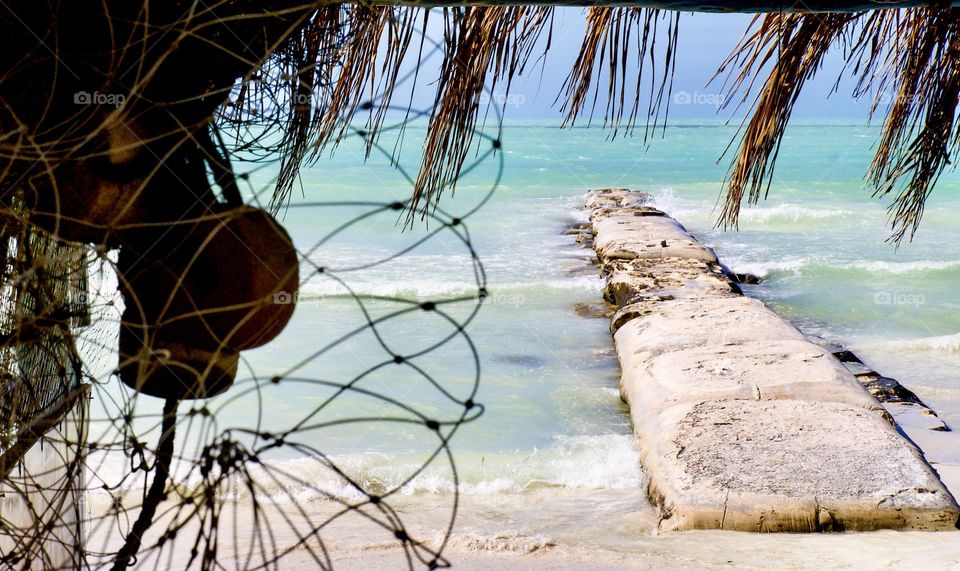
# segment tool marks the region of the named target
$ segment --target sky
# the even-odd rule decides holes
[[[718,110],[718,104],[722,99],[720,81],[708,85],[714,73],[749,26],[753,15],[727,14],[683,13],[680,18],[678,55],[670,108],[670,119],[726,119],[744,114],[746,107],[734,114],[732,109]],[[555,100],[578,53],[585,25],[584,8],[557,8],[551,49],[541,67],[535,66],[513,82],[505,110],[507,119],[562,119],[561,107]],[[853,99],[850,81],[841,82],[837,93],[830,95],[843,64],[840,53],[832,53],[818,76],[806,86],[794,112],[794,118],[847,118],[866,119],[870,101]],[[602,96],[597,110],[602,120]]]

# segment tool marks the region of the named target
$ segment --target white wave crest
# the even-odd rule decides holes
[[[505,531],[494,534],[468,533],[455,533],[448,540],[448,547],[469,552],[507,552],[527,554],[548,549],[557,545],[554,540],[542,534],[528,535],[514,531]]]
[[[739,273],[748,273],[763,277],[775,272],[789,272],[800,273],[807,268],[822,268],[828,270],[855,270],[868,273],[901,275],[920,272],[953,270],[960,267],[960,261],[948,260],[950,261],[924,260],[904,262],[897,262],[877,260],[848,262],[840,263],[827,261],[818,257],[791,257],[769,260],[740,260],[735,257],[728,257],[727,266],[733,271]]]
[[[848,216],[852,214],[850,211],[836,208],[813,208],[796,204],[782,203],[775,206],[747,208],[741,210],[740,219],[746,222],[766,223],[781,222],[790,222],[795,223],[804,220],[818,220]]]
[[[903,262],[871,261],[857,262],[840,266],[845,269],[858,269],[870,272],[881,273],[900,274],[904,274],[922,271],[948,270],[960,267],[960,261],[941,261],[919,260],[921,261]]]
[[[342,297],[350,296],[350,289],[358,295],[407,298],[452,297],[477,294],[478,288],[476,282],[415,279],[402,282],[382,281],[373,282],[363,281],[348,282],[349,290],[333,280],[314,280],[302,285],[300,289],[300,297],[305,298]],[[598,276],[575,276],[535,282],[515,282],[488,284],[487,288],[488,298],[496,301],[498,296],[504,296],[512,294],[527,294],[529,300],[538,289],[569,290],[582,290],[590,292],[600,292],[604,281]]]
[[[960,352],[960,333],[954,334],[919,338],[896,342],[896,346],[908,350],[953,353]]]
[[[632,435],[608,434],[604,435],[560,437],[551,446],[533,451],[486,454],[456,453],[461,494],[479,495],[517,493],[543,488],[614,489],[641,488],[642,478],[636,441]],[[427,454],[390,455],[379,452],[332,457],[337,469],[333,470],[326,460],[312,457],[278,460],[248,465],[247,472],[255,484],[258,498],[280,503],[298,503],[308,501],[362,501],[368,493],[383,494],[396,488],[401,495],[434,494],[451,494],[454,489],[454,480],[448,465],[436,461],[414,477]],[[88,465],[98,467],[87,475],[93,489],[105,483],[112,487],[118,482],[126,482],[120,487],[135,487],[143,482],[122,479],[130,461],[120,454],[112,453]],[[201,484],[199,472],[185,463],[174,469],[174,480],[185,493]],[[219,491],[225,499],[241,502],[250,500],[249,486],[237,477]]]
[[[811,258],[802,257],[786,258],[774,260],[752,261],[754,260],[739,260],[734,257],[730,257],[726,262],[731,271],[738,273],[747,273],[761,277],[765,277],[774,272],[800,272],[804,267],[818,263],[818,261]]]

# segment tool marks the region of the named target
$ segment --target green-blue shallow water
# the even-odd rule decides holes
[[[489,295],[467,330],[480,356],[481,383],[474,400],[486,407],[483,416],[459,429],[451,441],[462,493],[485,498],[460,521],[469,528],[493,531],[518,526],[531,534],[564,523],[552,532],[630,552],[635,537],[649,532],[655,519],[643,493],[643,479],[626,409],[618,395],[618,370],[606,319],[584,316],[577,305],[600,301],[601,281],[591,265],[592,254],[564,231],[584,220],[583,195],[590,187],[624,187],[652,192],[657,204],[714,249],[732,270],[763,276],[762,284],[745,288],[806,331],[852,346],[866,362],[915,391],[952,426],[960,426],[960,178],[952,172],[942,176],[915,240],[896,247],[888,242],[887,199],[873,199],[863,183],[878,129],[860,124],[800,121],[788,128],[768,200],[742,211],[740,231],[727,233],[714,227],[726,161],[717,162],[736,130],[719,123],[671,123],[663,140],[616,139],[600,128],[560,129],[546,122],[507,123],[502,130],[502,152],[479,163],[440,204],[452,216],[463,216],[484,198],[504,160],[503,178],[493,199],[464,222],[485,269]],[[313,203],[406,200],[411,184],[376,151],[365,163],[361,141],[349,138],[336,153],[307,170],[283,222],[309,261],[303,264],[304,283],[293,322],[275,342],[246,354],[241,377],[279,375],[367,320],[358,305],[332,276],[342,279],[355,293],[417,301],[475,297],[477,280],[466,248],[448,231],[390,262],[365,269],[348,270],[400,252],[438,227],[419,224],[403,232],[403,219],[392,209],[362,220],[314,249],[316,242],[353,216],[370,210],[363,206],[302,206]],[[301,379],[346,382],[397,355],[415,354],[456,330],[434,312],[415,311],[382,325],[378,339],[368,330],[305,362],[280,383],[238,399],[232,392],[211,402],[221,428],[251,426],[261,417],[262,430],[278,431],[307,416],[335,390]],[[396,414],[396,407],[365,395],[343,395],[309,421],[334,424],[300,432],[297,441],[332,456],[349,475],[380,492],[405,481],[438,444],[437,434],[425,426],[376,420]],[[464,410],[406,364],[388,364],[361,379],[356,385],[408,404],[432,418],[455,419]],[[468,343],[459,336],[415,362],[457,400],[470,398],[476,369]],[[303,493],[279,488],[277,494],[324,502],[324,493],[359,498],[339,477],[304,454],[277,453],[275,460],[314,486]],[[403,490],[423,506],[448,505],[454,474],[438,460]],[[415,172],[422,126],[408,128],[400,163]],[[367,300],[364,306],[373,318],[410,305],[403,302]],[[455,318],[465,318],[475,306],[475,299],[443,306]],[[268,168],[252,174],[253,188],[267,188],[271,173]],[[609,534],[595,517],[623,525]],[[544,503],[544,492],[563,495],[563,503]],[[359,424],[335,424],[358,415],[372,420]],[[381,142],[389,149],[394,145],[388,133]]]

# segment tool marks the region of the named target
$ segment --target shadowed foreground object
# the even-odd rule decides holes
[[[725,13],[816,12],[861,11],[892,8],[909,8],[933,5],[935,3],[918,0],[816,0],[800,2],[795,0],[712,0],[555,0],[535,2],[526,0],[522,1],[472,0],[470,6],[522,6],[526,5],[549,6],[569,6],[627,8],[650,8],[688,12],[716,12]],[[428,0],[415,2],[416,6],[437,7],[462,6],[462,3],[450,0]],[[410,5],[402,1],[379,0],[369,3],[375,6],[391,6]],[[951,0],[937,5],[956,5],[960,3]]]
[[[122,273],[121,288],[126,304],[121,323],[120,346],[120,378],[125,384],[146,394],[164,398],[206,398],[223,392],[234,382],[240,350],[261,346],[276,337],[292,317],[299,281],[299,265],[296,251],[286,231],[264,210],[248,207],[235,208],[216,207],[213,214],[192,223],[181,223],[166,231],[160,239],[147,241],[141,249],[131,245],[121,250],[118,268]]]

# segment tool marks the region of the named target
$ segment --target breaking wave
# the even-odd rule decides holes
[[[921,272],[929,273],[944,272],[952,273],[960,270],[960,260],[949,260],[945,261],[929,260],[907,261],[903,262],[881,261],[831,262],[815,257],[799,257],[760,261],[738,260],[734,257],[729,257],[728,265],[732,271],[752,274],[762,277],[790,273],[799,274],[808,273],[845,273],[856,272],[872,274],[905,275]]]
[[[489,494],[518,493],[545,488],[571,488],[593,490],[641,488],[642,478],[635,436],[622,434],[559,437],[548,447],[524,453],[514,452],[487,454],[456,452],[461,494]],[[271,461],[265,465],[251,466],[249,472],[256,483],[257,497],[275,502],[340,500],[361,501],[365,496],[320,458],[303,457]],[[399,487],[399,493],[405,495],[452,493],[456,487],[448,467],[433,463],[411,481],[410,476],[423,465],[421,455],[369,453],[332,457],[338,469],[370,492],[381,494]],[[98,460],[98,476],[110,487],[120,480],[129,460],[124,457],[109,457]],[[223,493],[231,499],[242,502],[250,499],[248,486],[238,481]],[[197,484],[198,475],[180,473],[173,476],[178,485],[188,488]],[[128,482],[130,487],[142,486],[142,480]]]

